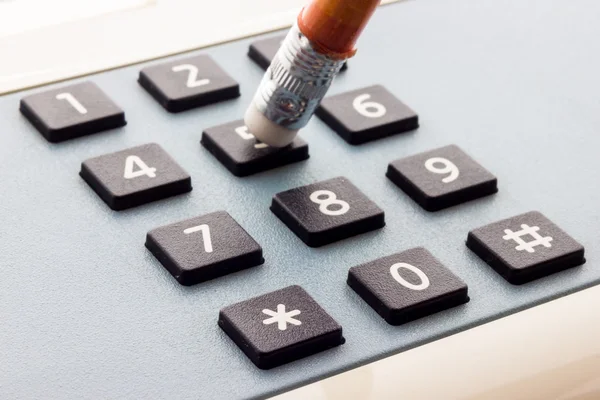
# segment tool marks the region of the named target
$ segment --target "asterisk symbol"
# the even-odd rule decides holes
[[[298,316],[301,312],[297,310],[286,312],[284,304],[278,304],[277,311],[273,311],[268,309],[265,309],[261,312],[272,317],[263,320],[263,324],[268,325],[272,324],[277,322],[279,330],[286,330],[288,323],[296,326],[301,325],[301,321],[300,321],[291,317]]]

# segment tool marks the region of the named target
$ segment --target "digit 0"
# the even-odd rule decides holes
[[[427,276],[418,268],[410,264],[406,263],[395,263],[390,268],[390,272],[392,276],[398,283],[407,288],[413,290],[417,291],[421,291],[426,289],[430,286],[430,282]],[[411,283],[406,280],[398,273],[401,268],[408,270],[414,273],[419,279],[420,283],[416,285]]]
[[[320,190],[313,192],[310,196],[310,200],[315,203],[320,205],[319,208],[320,212],[326,215],[335,216],[343,215],[349,211],[350,207],[348,203],[342,200],[338,200],[336,195],[334,192],[326,190]],[[330,207],[335,205],[340,206],[333,209]],[[322,196],[326,196],[325,198],[321,198]]]
[[[428,171],[438,174],[450,174],[441,180],[443,181],[441,182],[448,183],[455,181],[459,176],[459,169],[455,164],[448,160],[444,158],[438,157],[428,159],[425,163],[425,166]],[[440,164],[444,167],[440,168],[436,167],[436,164]]]

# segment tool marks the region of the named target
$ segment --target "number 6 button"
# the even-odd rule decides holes
[[[381,228],[385,225],[384,212],[347,179],[343,177],[338,177],[332,179],[282,192],[275,195],[272,201],[271,210],[283,222],[304,242],[310,247],[317,247],[370,231]]]
[[[20,103],[20,111],[38,130],[49,142],[58,142],[119,127],[126,125],[124,111],[116,105],[98,86],[91,82],[84,82],[31,95],[22,99]]]
[[[146,68],[141,71],[138,80],[141,86],[146,89],[168,112],[179,112],[217,102],[239,97],[240,93],[239,84],[224,71],[207,54],[152,66]]]
[[[400,253],[381,258],[377,260],[351,268],[348,275],[348,285],[383,318],[391,325],[399,325],[469,302],[468,289],[466,284],[438,261],[433,255],[423,248],[415,248]]]
[[[90,159],[83,162],[81,168],[80,175],[90,186],[107,204],[112,210],[121,210],[191,191],[191,178],[157,143],[144,145]]]
[[[418,128],[419,124],[417,114],[399,100],[385,88],[378,85],[324,98],[316,114],[350,144],[360,144],[395,134],[401,133]]]
[[[155,256],[180,284],[188,286],[264,263],[262,249],[246,231],[225,211],[220,211],[179,222],[155,229],[147,234],[146,247]]]
[[[451,145],[394,161],[388,165],[387,177],[425,209],[429,211],[436,211],[498,192],[496,178],[457,146]]]

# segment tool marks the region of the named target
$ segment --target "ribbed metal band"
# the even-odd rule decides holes
[[[327,92],[333,80],[346,60],[336,60],[315,51],[310,42],[300,31],[295,24],[288,33],[280,48],[263,78],[254,98],[254,103],[258,110],[270,120],[279,125],[292,130],[299,130],[307,124]]]

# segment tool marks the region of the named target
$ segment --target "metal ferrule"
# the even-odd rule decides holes
[[[298,130],[306,126],[329,88],[334,78],[339,72],[345,61],[333,59],[326,55],[317,52],[306,37],[300,31],[295,24],[290,30],[267,71],[254,97],[254,103],[258,110],[270,120],[275,123],[291,130]]]

